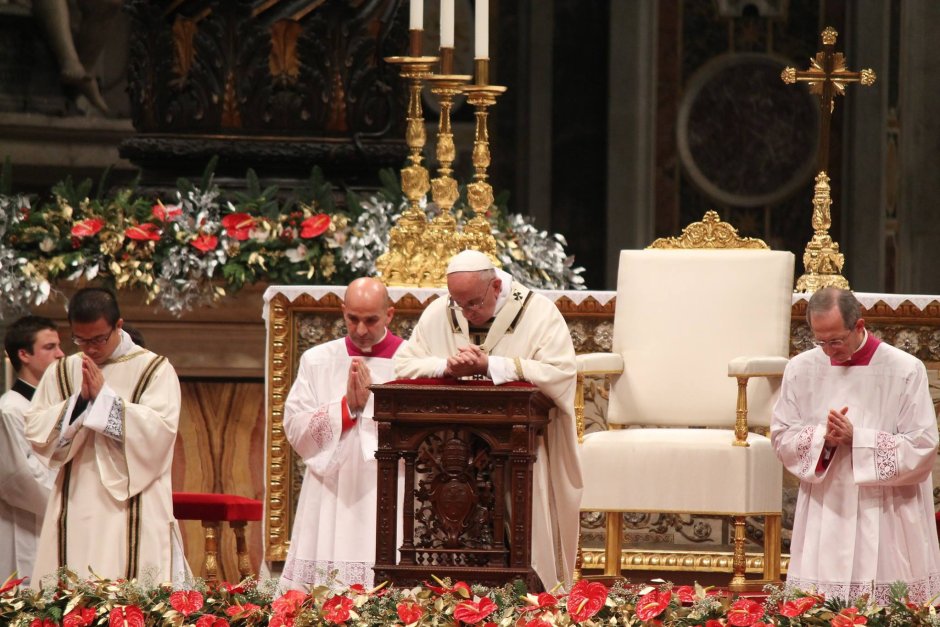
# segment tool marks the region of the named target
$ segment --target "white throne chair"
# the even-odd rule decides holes
[[[780,579],[782,469],[765,434],[788,355],[794,258],[791,252],[769,250],[763,241],[740,237],[711,210],[702,221],[686,227],[681,237],[657,240],[649,249],[621,251],[612,352],[578,355],[579,386],[576,401],[584,482],[581,510],[607,512],[605,575],[620,575],[623,512],[722,514],[734,519],[733,590],[751,589]],[[583,377],[598,374],[612,374],[607,430],[583,435]],[[745,517],[764,516],[763,580],[745,580]]]

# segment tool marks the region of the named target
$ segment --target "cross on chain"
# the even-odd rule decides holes
[[[821,132],[817,158],[817,171],[828,171],[830,123],[836,95],[845,95],[845,84],[858,82],[865,86],[871,86],[877,78],[871,69],[864,69],[859,72],[853,72],[846,69],[844,55],[840,52],[835,52],[834,48],[838,34],[836,30],[830,26],[825,28],[821,35],[823,49],[810,61],[811,67],[803,72],[787,66],[780,76],[785,83],[808,82],[810,93],[819,96],[821,115]]]

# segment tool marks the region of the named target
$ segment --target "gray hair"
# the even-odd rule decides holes
[[[826,287],[813,294],[808,303],[806,314],[807,323],[812,327],[812,316],[828,312],[837,306],[846,329],[852,329],[861,317],[861,304],[850,290],[833,287]]]

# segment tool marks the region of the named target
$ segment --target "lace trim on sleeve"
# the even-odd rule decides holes
[[[797,437],[797,451],[800,463],[800,468],[799,477],[807,477],[814,466],[814,461],[810,455],[815,427],[814,425],[808,425],[801,430]]]
[[[307,425],[307,430],[309,435],[318,448],[324,448],[326,444],[332,441],[334,436],[331,425],[328,407],[323,406],[314,410]]]
[[[103,432],[106,435],[118,441],[123,441],[124,413],[125,408],[123,399],[119,398],[115,398],[111,406]]]
[[[875,463],[877,468],[878,480],[885,481],[895,478],[898,474],[897,452],[895,438],[893,435],[885,432],[878,432],[876,435],[875,450]]]

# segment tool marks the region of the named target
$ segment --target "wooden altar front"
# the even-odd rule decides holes
[[[523,579],[530,590],[539,588],[539,580],[531,566],[531,547],[533,472],[539,437],[548,422],[553,403],[529,383],[494,386],[489,382],[428,380],[395,382],[371,387],[375,395],[375,419],[378,423],[378,480],[375,579],[401,586],[418,585],[433,575],[495,586]],[[397,546],[400,459],[404,469],[401,546]]]

